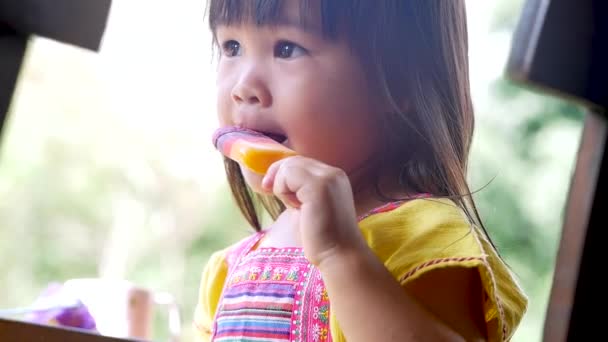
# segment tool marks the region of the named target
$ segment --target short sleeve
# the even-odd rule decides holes
[[[470,224],[463,211],[453,201],[441,199],[419,199],[410,201],[391,211],[372,215],[359,222],[362,232],[370,247],[400,284],[404,285],[417,279],[422,275],[441,268],[476,268],[480,275],[481,287],[484,292],[481,300],[490,341],[502,341],[509,340],[526,310],[527,299],[521,290],[514,276],[494,250],[479,229]]]
[[[211,337],[214,317],[227,275],[228,267],[225,259],[226,251],[220,251],[212,254],[203,270],[201,278],[198,300],[194,315],[194,323],[196,331],[196,341],[210,341]]]

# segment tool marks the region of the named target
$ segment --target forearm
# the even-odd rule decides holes
[[[319,266],[327,289],[331,304],[331,310],[335,315],[346,338],[350,342],[363,341],[452,341],[463,340],[458,335],[421,306],[400,285],[370,250],[360,252],[336,253],[324,260]]]

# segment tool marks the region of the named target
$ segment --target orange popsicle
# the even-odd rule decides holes
[[[260,174],[265,174],[270,166],[275,162],[279,160],[287,157],[296,155],[296,152],[288,148],[264,134],[250,129],[230,126],[219,128],[213,135],[213,144],[223,155],[247,167],[253,171]]]

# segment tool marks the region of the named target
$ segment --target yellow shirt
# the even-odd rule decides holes
[[[470,225],[462,210],[449,200],[443,199],[418,199],[407,202],[393,210],[372,214],[359,221],[360,228],[369,246],[401,285],[414,281],[423,274],[445,267],[478,269],[485,294],[483,308],[489,341],[508,341],[517,327],[527,308],[527,299],[510,270],[498,256],[480,230]],[[228,272],[226,257],[230,247],[212,255],[203,271],[198,302],[194,318],[198,334],[202,341],[209,341],[214,318]],[[335,318],[330,312],[330,324],[331,334],[334,341],[345,341]]]

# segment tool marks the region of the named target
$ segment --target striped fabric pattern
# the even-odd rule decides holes
[[[290,328],[292,313],[294,306],[295,289],[293,283],[267,282],[243,282],[227,288],[224,294],[221,306],[217,316],[217,323],[215,341],[290,341]]]
[[[215,316],[212,331],[212,341],[253,341],[332,342],[329,326],[329,300],[319,271],[308,262],[302,248],[296,247],[281,248],[269,247],[252,248],[262,237],[264,233],[258,233],[227,255],[229,269]]]

